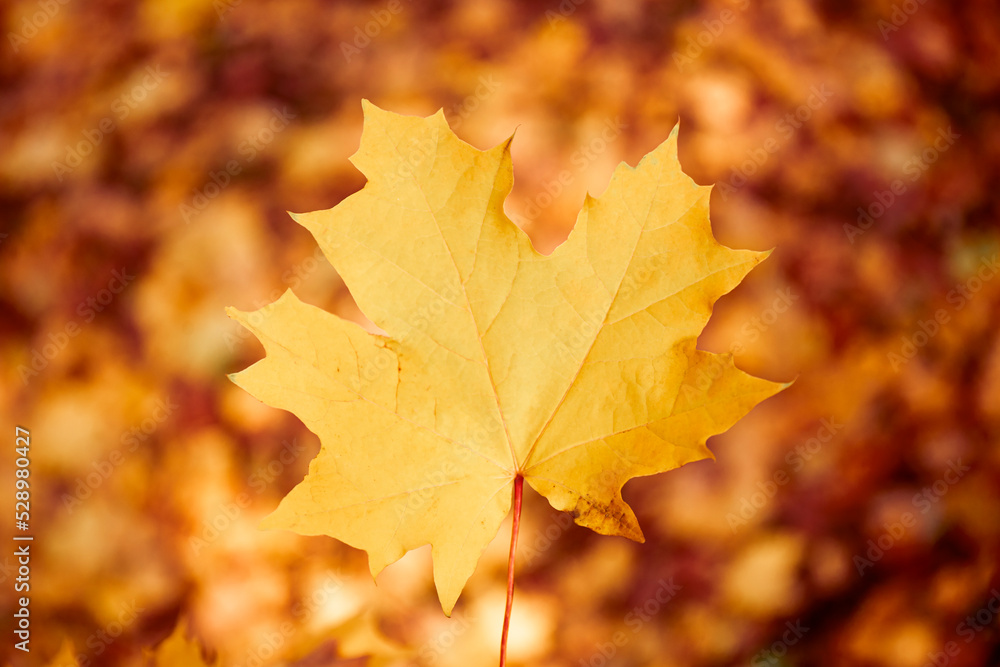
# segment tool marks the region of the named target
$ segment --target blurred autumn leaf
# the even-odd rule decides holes
[[[60,649],[50,662],[48,667],[79,667],[76,657],[72,642],[68,640],[64,640]]]
[[[171,634],[153,650],[145,649],[144,654],[150,667],[212,667],[218,664],[217,660],[210,662],[205,660],[202,649],[196,641],[187,637],[188,631],[186,622],[180,621]]]

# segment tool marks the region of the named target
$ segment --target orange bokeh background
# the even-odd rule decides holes
[[[4,540],[13,534],[14,426],[32,433],[32,652],[16,652],[9,632],[0,645],[0,664],[43,665],[70,639],[81,665],[136,665],[185,618],[193,636],[222,665],[365,665],[371,648],[371,664],[494,665],[503,610],[509,525],[501,529],[448,620],[435,599],[427,548],[409,554],[372,582],[364,554],[329,538],[257,531],[256,524],[303,475],[320,445],[295,417],[258,403],[225,378],[261,357],[261,346],[224,315],[224,306],[256,309],[290,287],[303,299],[360,322],[364,317],[307,232],[284,213],[329,208],[364,184],[348,158],[359,146],[362,97],[395,112],[428,115],[441,108],[460,137],[483,149],[512,135],[515,187],[505,209],[545,253],[567,236],[586,193],[600,194],[618,162],[634,164],[680,121],[680,162],[698,183],[713,183],[712,228],[726,246],[776,251],[719,304],[700,347],[735,353],[738,366],[758,376],[796,383],[708,444],[718,457],[624,487],[647,536],[644,545],[574,527],[534,493],[526,493],[510,649],[511,665],[733,666],[738,665],[963,666],[1000,664],[998,544],[1000,519],[1000,302],[998,209],[1000,185],[1000,10],[990,3],[752,1],[667,3],[613,0],[414,2],[36,0],[5,3],[0,77],[0,426],[11,434],[0,458]],[[13,549],[0,552],[3,619],[15,611]]]

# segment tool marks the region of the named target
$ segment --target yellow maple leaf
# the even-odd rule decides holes
[[[227,311],[261,340],[267,357],[231,378],[267,404],[292,411],[321,439],[322,447],[306,475],[261,526],[331,536],[367,552],[373,576],[409,550],[431,543],[435,582],[444,611],[449,614],[480,556],[510,510],[515,479],[521,477],[557,509],[571,512],[576,523],[604,534],[643,540],[635,515],[620,495],[623,484],[633,477],[658,473],[710,456],[705,439],[729,428],[758,402],[787,386],[749,376],[736,368],[730,356],[696,350],[696,340],[717,301],[769,253],[725,248],[712,237],[708,216],[710,187],[699,187],[679,169],[675,132],[635,168],[621,164],[601,198],[587,198],[570,237],[549,256],[541,255],[502,209],[513,180],[508,141],[487,151],[476,150],[453,135],[441,112],[427,118],[399,116],[364,102],[365,121],[360,148],[351,160],[369,179],[365,187],[330,210],[292,216],[310,230],[364,312],[388,337],[369,334],[357,325],[300,301],[291,291],[256,312]]]

